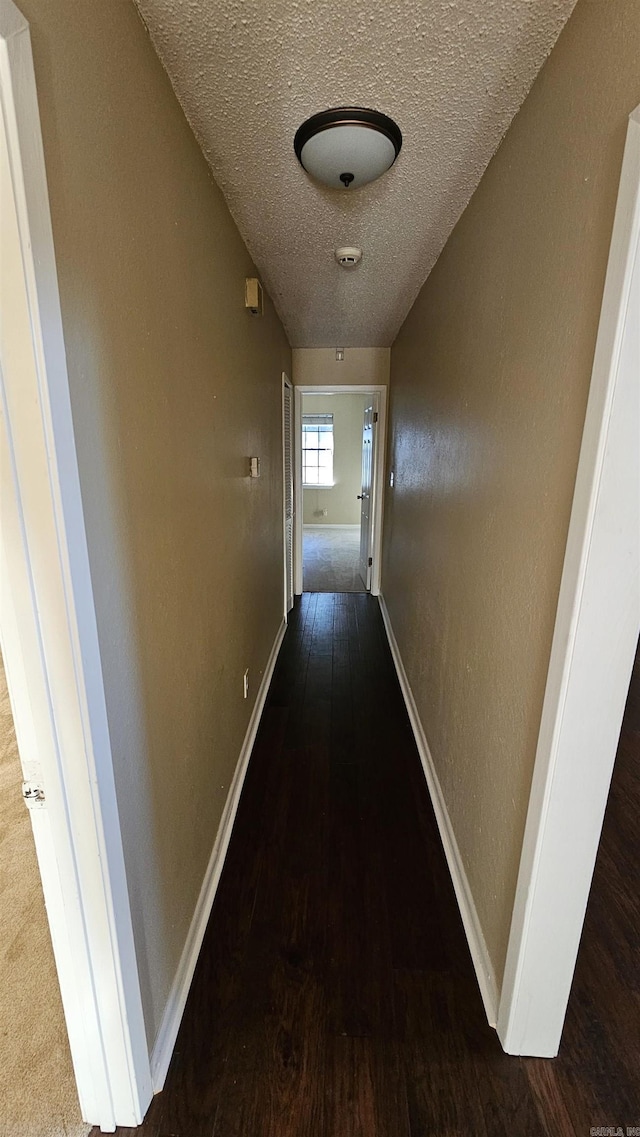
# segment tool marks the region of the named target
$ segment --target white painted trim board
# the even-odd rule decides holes
[[[287,621],[288,613],[293,606],[295,595],[295,572],[294,568],[295,552],[295,457],[294,453],[295,445],[295,436],[294,391],[293,384],[283,370],[281,374],[282,384],[282,462],[283,484],[283,538],[284,620]],[[291,455],[290,453],[292,505],[291,530],[291,567],[288,562],[287,549],[286,484],[287,480],[286,465],[286,432],[287,428],[285,395],[288,390],[290,398]],[[291,580],[289,580],[289,566],[291,570]]]
[[[451,877],[487,1018],[492,1027],[496,1027],[498,1008],[498,988],[495,975],[454,831],[423,726],[420,719],[384,598],[382,594],[378,598],[390,648],[430,794],[442,843]]]
[[[208,921],[211,913],[224,863],[252,751],[278,655],[286,630],[286,623],[283,619],[278,631],[261,682],[242,747],[187,937],[151,1056],[151,1074],[155,1093],[160,1092],[164,1085]]]

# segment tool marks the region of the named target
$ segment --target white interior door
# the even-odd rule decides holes
[[[371,587],[372,563],[372,523],[373,519],[372,500],[372,492],[374,437],[374,429],[376,416],[374,407],[372,403],[365,406],[362,442],[362,488],[359,496],[361,503],[361,520],[359,574],[368,591]]]
[[[283,374],[283,468],[284,490],[284,536],[285,614],[292,610],[294,599],[294,537],[293,533],[294,519],[294,487],[293,466],[294,434],[293,387]]]
[[[0,397],[0,622],[4,661],[41,876],[82,1115],[105,1132],[140,1125],[153,1093],[119,820],[69,392],[48,197],[28,25],[11,0],[0,0]]]

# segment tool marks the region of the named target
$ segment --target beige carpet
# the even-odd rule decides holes
[[[21,774],[5,677],[0,657],[0,1137],[83,1137],[91,1131],[81,1120],[29,816],[21,797]]]
[[[303,532],[303,591],[308,592],[362,592],[367,591],[359,574],[360,534],[360,526],[355,526],[346,528],[327,526],[320,528],[312,528],[305,526]]]

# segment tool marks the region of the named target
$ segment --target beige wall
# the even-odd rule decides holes
[[[392,349],[390,467],[395,473],[395,489],[386,491],[383,592],[433,756],[498,980],[502,975],[527,805],[628,114],[640,101],[640,5],[637,0],[581,0],[414,306]]]
[[[282,536],[281,369],[290,370],[291,358],[285,335],[269,300],[262,320],[244,312],[244,277],[256,272],[130,0],[19,0],[31,24],[80,469],[122,824],[148,1035],[155,1038],[191,920],[261,676],[283,614]],[[252,481],[246,475],[249,455],[261,456],[262,478]],[[250,668],[251,699],[242,701],[242,674]]]
[[[304,509],[303,516],[305,524],[359,524],[361,509],[357,496],[362,489],[362,440],[364,409],[370,399],[366,395],[348,394],[318,396],[306,394],[303,398],[303,413],[331,413],[334,417],[334,485],[329,488],[307,488],[303,489]],[[318,515],[324,510],[328,511],[326,516]]]
[[[345,359],[338,363],[335,358],[335,348],[294,348],[292,353],[293,359],[293,384],[298,385],[387,385],[389,381],[390,348],[345,348]]]

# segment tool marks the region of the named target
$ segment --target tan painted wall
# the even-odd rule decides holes
[[[305,488],[303,492],[304,514],[304,524],[359,524],[361,509],[357,496],[362,487],[362,438],[364,411],[368,397],[364,395],[348,394],[317,396],[306,394],[303,398],[303,413],[332,413],[334,417],[334,485],[330,488]],[[317,516],[316,511],[327,509],[327,516]]]
[[[442,786],[499,982],[503,969],[600,306],[628,114],[640,101],[640,5],[637,0],[581,0],[409,315],[392,350],[390,466],[395,472],[395,488],[386,492],[383,591]]]
[[[292,353],[293,359],[293,383],[300,386],[324,384],[328,386],[343,385],[387,385],[389,381],[390,348],[345,348],[345,359],[338,363],[335,358],[335,348],[294,348]]]
[[[31,24],[73,406],[126,859],[149,1040],[155,1037],[184,943],[262,673],[283,614],[282,538],[281,369],[290,371],[291,359],[285,335],[269,300],[263,320],[250,317],[244,310],[244,277],[256,272],[130,0],[19,0]],[[246,475],[249,455],[261,456],[262,478],[252,481]],[[242,699],[242,674],[250,667],[251,700]]]

